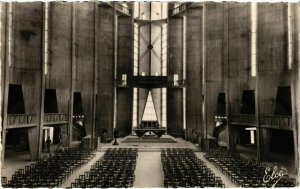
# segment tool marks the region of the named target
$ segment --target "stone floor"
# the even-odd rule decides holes
[[[137,165],[136,164],[135,177],[135,181],[133,185],[133,187],[139,188],[148,187],[146,188],[159,187],[164,187],[164,175],[162,166],[161,161],[160,152],[138,152]]]
[[[209,168],[218,176],[220,176],[222,180],[226,187],[234,187],[236,186],[213,165],[204,158],[204,153],[199,151],[196,145],[182,139],[176,138],[177,143],[145,143],[141,141],[137,143],[122,143],[122,139],[118,139],[119,145],[115,146],[111,143],[102,145],[98,150],[95,157],[88,163],[82,167],[78,169],[65,181],[61,187],[67,187],[71,186],[71,182],[74,182],[76,178],[78,178],[80,174],[84,174],[85,171],[89,171],[91,167],[96,161],[102,157],[106,149],[111,148],[116,148],[129,147],[138,148],[138,156],[136,168],[135,172],[135,176],[134,187],[138,188],[163,187],[164,175],[160,158],[160,153],[161,149],[166,148],[191,148],[195,150],[197,157],[204,161]],[[4,163],[1,167],[1,176],[6,176],[9,180],[15,170],[22,168],[34,162],[30,161],[30,157],[29,152],[11,152],[6,154],[6,158]],[[241,151],[243,156],[250,158],[251,157],[255,157],[255,151],[252,149],[248,149],[239,148]],[[51,151],[55,150],[58,146],[52,145]],[[43,153],[43,155],[48,155],[47,153]],[[288,164],[288,168],[292,165]],[[289,175],[293,177],[293,173]]]
[[[204,157],[204,153],[202,152],[196,152],[196,156],[200,159],[206,163],[207,167],[211,169],[215,174],[216,176],[221,177],[222,182],[224,183],[226,188],[232,188],[236,186],[231,182],[231,180],[224,175],[223,176],[222,172],[213,165]]]
[[[269,162],[263,162],[267,164],[271,167],[275,166],[276,165],[279,167],[283,167],[286,169],[287,169],[289,177],[291,178],[295,178],[297,177],[296,168],[294,163],[294,159],[293,155],[287,154],[270,152],[269,158]],[[241,155],[243,157],[248,159],[251,158],[257,159],[257,157],[256,153],[257,149],[255,147],[251,147],[247,146],[237,145],[237,150]]]
[[[79,175],[83,175],[85,173],[83,172],[88,172],[93,164],[98,160],[104,155],[104,152],[96,152],[96,156],[90,161],[82,167],[73,172],[73,174],[62,184],[61,188],[71,187],[71,183],[76,181],[74,180],[79,178]]]

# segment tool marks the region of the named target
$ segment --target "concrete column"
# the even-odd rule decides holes
[[[3,88],[4,89],[3,94],[3,98],[1,106],[3,109],[1,113],[2,119],[2,137],[1,162],[4,163],[5,148],[6,138],[7,117],[7,115],[8,97],[9,83],[9,65],[11,60],[10,56],[12,56],[7,52],[9,51],[5,51],[4,73],[4,77]],[[3,37],[6,39],[5,42],[5,49],[8,49],[9,47],[9,38],[8,40],[9,29],[8,25],[10,20],[9,17],[9,10],[12,5],[12,3],[4,3],[6,4],[2,4],[2,11],[5,12],[1,15],[5,15],[6,19],[6,22],[1,20],[1,23],[3,27],[5,31],[6,32],[1,33],[1,37]],[[4,24],[2,24],[2,23],[6,23]],[[2,69],[2,64],[1,67]],[[2,113],[3,111],[3,115]]]
[[[69,117],[68,122],[69,120],[68,127],[68,136],[69,134],[68,141],[68,145],[67,145],[69,148],[71,141],[72,143],[72,138],[73,112],[73,105],[74,93],[75,83],[76,65],[76,4],[74,1],[72,4],[72,18],[71,20],[72,24],[71,43],[71,75],[70,80],[71,86],[70,84],[70,89],[69,96],[70,94],[69,101]]]
[[[269,149],[269,145],[265,146],[267,145],[265,143],[270,139],[265,139],[262,137],[267,136],[268,136],[268,132],[261,128],[260,119],[259,120],[260,114],[260,105],[259,101],[260,91],[259,85],[260,87],[259,79],[259,75],[258,68],[255,69],[257,69],[256,73],[255,84],[255,116],[256,124],[257,133],[256,131],[257,143],[257,158],[260,162],[261,161],[268,158],[263,156],[268,154],[267,152]],[[257,52],[258,52],[258,49],[257,44],[255,47]],[[251,12],[251,17],[252,15],[253,14],[259,14],[257,13]],[[256,62],[258,62],[258,58],[256,56]],[[251,23],[251,28],[253,24],[252,25],[253,20]],[[258,5],[256,5],[254,4],[254,7]],[[253,6],[252,4],[251,8]],[[258,17],[258,15],[255,16]],[[256,40],[257,42],[257,37]],[[254,44],[249,44],[252,45]],[[256,8],[257,11],[257,7]]]
[[[99,137],[104,129],[107,129],[108,133],[108,137],[112,137],[114,113],[113,109],[114,105],[114,43],[114,9],[108,6],[104,3],[100,3],[98,6],[99,10],[99,28],[97,37],[99,47],[98,50],[98,61],[99,59],[98,68],[98,95],[97,107],[99,111],[97,111],[97,119],[96,132]]]
[[[237,143],[237,138],[238,130],[237,126],[233,125],[230,125],[230,129],[229,136],[230,136],[228,142],[228,150],[233,151],[237,150],[236,149]]]
[[[297,28],[299,27],[299,23],[298,22],[300,21],[298,11],[298,4],[296,3],[292,3],[288,6],[292,6],[290,8],[292,19],[291,25],[294,35],[292,35],[292,47],[293,49],[291,62],[292,64],[292,69],[291,90],[292,110],[292,118],[294,149],[294,162],[296,169],[296,175],[299,169],[299,158],[298,141],[298,137],[297,110],[297,102],[296,91],[298,87],[297,86],[297,80],[298,60],[299,60],[297,52],[299,51],[299,44],[297,43],[299,39],[299,33]]]
[[[300,132],[299,133],[300,117],[300,67],[300,23],[299,25],[300,19],[300,7],[299,3],[295,5],[295,33],[294,38],[295,46],[294,55],[293,74],[294,74],[293,81],[294,85],[293,86],[294,90],[292,90],[292,98],[293,110],[293,127],[294,135],[295,155],[295,165],[297,168],[297,176],[298,174],[297,181],[297,186],[299,186],[300,184],[300,179],[299,181],[300,175],[300,171],[299,167],[300,161],[299,163],[300,151],[299,147],[300,141],[300,136],[299,138]]]
[[[40,155],[41,152],[38,151],[40,151],[42,147],[42,142],[40,145],[39,142],[42,141],[38,139],[41,138],[39,134],[40,129],[35,127],[31,128],[28,128],[28,137],[29,143],[30,157],[31,161],[36,161],[38,158],[38,154]]]
[[[186,77],[187,75],[186,82],[186,137],[189,141],[192,137],[192,133],[193,129],[197,130],[200,137],[205,137],[205,131],[203,123],[203,109],[202,105],[204,97],[202,94],[202,89],[203,71],[202,73],[203,65],[203,7],[201,3],[193,3],[193,6],[188,9],[186,15],[187,23],[186,53]]]
[[[117,73],[118,55],[118,16],[116,10],[116,4],[114,4],[113,21],[113,34],[114,32],[113,39],[114,63],[113,69],[114,71],[113,81],[115,81],[117,78]],[[114,130],[117,126],[117,113],[118,115],[117,106],[117,100],[118,102],[117,93],[117,89],[115,85],[113,88],[113,128]]]
[[[132,57],[133,53],[133,25],[132,18],[128,16],[123,16],[119,15],[116,27],[118,27],[116,37],[116,41],[117,45],[115,50],[116,50],[118,54],[116,57],[116,79],[121,80],[122,78],[122,74],[127,74],[127,84],[131,85],[130,84],[131,79],[133,74],[132,73],[133,69],[132,65],[133,59]],[[120,136],[125,136],[131,133],[132,115],[132,88],[126,87],[117,88],[115,92],[117,93],[116,96],[117,97],[116,108],[117,113],[116,118],[116,125],[119,131]]]
[[[60,126],[61,138],[62,147],[69,147],[70,145],[70,140],[72,139],[69,139],[73,137],[71,136],[70,136],[68,131],[69,127],[69,125],[67,124],[62,125]]]
[[[295,76],[293,74],[293,79],[291,83],[291,91],[292,109],[292,123],[293,129],[294,153],[294,161],[296,169],[296,173],[299,169],[299,161],[298,144],[298,134],[297,117],[297,112],[296,106],[297,102],[296,93],[296,82],[294,80]]]
[[[259,145],[259,156],[258,156],[260,161],[268,161],[269,157],[269,151],[270,153],[269,147],[270,149],[270,144],[271,130],[267,128],[261,128],[261,127],[257,129],[259,130],[258,134],[260,138],[260,143],[256,145]]]
[[[228,44],[229,43],[228,38],[228,2],[224,2],[223,15],[224,15],[223,20],[223,45],[222,43],[223,49],[223,53],[224,71],[223,69],[224,75],[224,87],[226,103],[226,116],[228,119],[228,123],[227,121],[228,127],[228,138],[227,149],[230,150],[235,150],[236,148],[236,143],[233,143],[233,141],[236,141],[235,137],[232,135],[233,125],[230,125],[230,115],[231,117],[230,105],[231,105],[229,96],[230,92],[229,83],[229,70],[228,72],[229,64]]]
[[[96,129],[95,131],[96,123],[96,111],[97,101],[96,97],[97,93],[97,80],[98,74],[97,70],[98,66],[98,37],[97,39],[99,23],[98,22],[99,19],[97,18],[99,17],[98,6],[97,2],[95,2],[94,5],[94,32],[94,49],[95,47],[94,54],[94,74],[93,99],[93,110],[92,127],[92,138],[96,137]]]
[[[168,75],[172,78],[174,74],[178,74],[179,78],[183,78],[183,55],[184,57],[183,50],[183,42],[184,34],[183,32],[184,28],[183,17],[170,17],[168,23],[168,35],[169,33],[168,40]],[[167,130],[169,134],[174,135],[183,135],[184,130],[183,123],[183,90],[179,88],[168,88],[167,91]]]
[[[48,4],[47,6],[45,2],[43,4],[43,26],[42,45],[43,53],[42,55],[41,70],[40,92],[40,97],[39,118],[38,131],[36,136],[32,136],[35,138],[38,138],[38,146],[37,144],[35,148],[38,148],[37,154],[38,158],[40,158],[42,153],[43,135],[44,115],[44,105],[45,87],[45,62],[47,61],[45,55],[45,48],[49,48],[45,46],[45,35],[46,37],[45,28],[46,24],[49,26],[49,19],[47,20],[48,24],[45,19],[46,15],[47,13],[48,15],[48,11],[46,11]],[[32,129],[29,129],[28,134],[28,136],[32,135],[29,133],[36,133],[33,131],[29,131]],[[29,138],[29,140],[33,140],[31,139]]]
[[[207,118],[207,106],[206,108],[207,100],[207,96],[205,95],[210,95],[205,92],[207,92],[206,87],[207,87],[206,80],[207,79],[206,76],[206,7],[204,3],[202,10],[202,37],[202,48],[200,53],[202,54],[202,76],[202,93],[204,97],[202,104],[202,113],[203,113],[202,117],[203,125],[203,129],[204,137],[206,138],[208,137]]]

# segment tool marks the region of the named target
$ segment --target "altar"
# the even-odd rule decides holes
[[[158,122],[150,121],[142,121],[142,122],[138,127],[134,127],[133,130],[140,139],[146,134],[144,133],[151,132],[153,133],[159,138],[166,132],[166,128],[162,127],[159,126]]]

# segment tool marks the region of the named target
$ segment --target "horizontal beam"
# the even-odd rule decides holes
[[[14,125],[7,125],[6,129],[12,129],[25,128],[29,128],[36,127],[39,125],[35,123],[33,124],[28,124]]]
[[[44,124],[44,126],[49,125],[55,125],[62,124],[66,124],[69,122],[67,121],[58,121],[56,122],[44,122],[43,126]]]

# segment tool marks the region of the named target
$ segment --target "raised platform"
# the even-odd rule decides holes
[[[144,135],[143,138],[139,138],[139,137],[135,135],[131,135],[126,137],[122,140],[120,141],[123,143],[177,143],[177,140],[174,138],[168,135],[162,135],[160,138],[154,135]]]
[[[113,145],[113,142],[102,145],[98,150],[99,151],[105,151],[109,148],[138,148],[139,153],[140,152],[159,152],[163,149],[168,148],[189,148],[194,150],[195,151],[200,151],[200,150],[196,145],[191,143],[191,142],[183,140],[182,138],[175,138],[169,135],[163,135],[161,138],[153,139],[154,135],[146,135],[145,134],[144,139],[140,139],[135,135],[131,135],[124,138],[120,138],[117,140],[119,144],[120,145]],[[168,141],[169,142],[163,142],[163,140]],[[151,141],[151,140],[156,142],[148,142]]]

